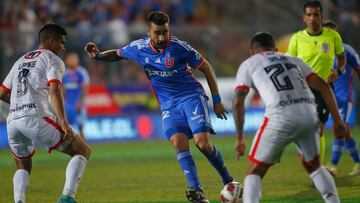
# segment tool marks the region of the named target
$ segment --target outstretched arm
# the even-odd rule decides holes
[[[239,88],[235,90],[235,96],[233,100],[233,106],[232,104],[233,111],[233,115],[235,123],[236,129],[236,138],[235,149],[237,153],[237,159],[239,159],[239,157],[244,155],[245,151],[245,141],[243,135],[244,116],[245,110],[245,104],[244,106],[245,99],[250,89],[246,88]]]
[[[116,51],[117,50],[109,50],[101,52],[99,50],[95,43],[91,42],[88,42],[90,43],[87,43],[84,50],[88,55],[90,58],[101,61],[112,62],[118,61],[122,59],[124,59],[118,55]]]
[[[214,110],[218,118],[225,119],[227,119],[226,115],[227,111],[226,110],[221,102],[221,99],[219,94],[218,85],[217,85],[215,73],[213,67],[204,59],[205,60],[204,63],[197,69],[204,73],[205,76],[212,95]]]
[[[343,138],[346,132],[346,128],[343,122],[340,114],[338,110],[336,100],[332,90],[330,86],[323,80],[318,76],[315,74],[310,75],[312,76],[307,77],[307,82],[312,89],[318,90],[321,94],[330,112],[334,122],[334,133],[337,138]]]
[[[0,87],[0,99],[4,101],[5,102],[10,104],[10,97],[11,93],[12,92],[8,91],[1,86]]]

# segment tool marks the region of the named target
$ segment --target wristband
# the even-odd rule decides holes
[[[221,97],[218,95],[214,95],[213,97],[212,95],[212,99],[214,104],[221,103]]]

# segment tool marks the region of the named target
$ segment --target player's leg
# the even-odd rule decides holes
[[[243,203],[255,203],[260,202],[262,188],[261,190],[262,183],[262,179],[265,175],[270,166],[270,165],[252,162],[250,162],[247,174],[244,180]]]
[[[249,158],[250,162],[247,174],[244,180],[243,203],[255,203],[260,202],[262,190],[262,179],[265,175],[267,171],[273,164],[277,163],[281,156],[285,147],[289,142],[286,137],[283,136],[287,130],[286,126],[275,126],[279,122],[272,121],[267,118],[265,118],[260,128],[257,132],[253,140],[249,153]],[[279,131],[275,129],[281,129],[284,131]]]
[[[71,203],[76,202],[74,198],[78,187],[79,181],[84,171],[91,152],[90,147],[79,136],[75,136],[71,143],[65,143],[62,138],[63,133],[60,126],[56,122],[53,118],[47,118],[47,117],[39,121],[38,128],[39,129],[38,133],[37,142],[47,148],[50,154],[52,150],[56,150],[72,156],[71,160],[70,160],[66,169],[66,179],[62,197],[58,199],[58,202],[62,202]]]
[[[322,97],[320,92],[312,89],[312,91],[315,97],[315,101],[317,105],[317,109],[318,117],[320,121],[320,127],[319,125],[320,133],[319,132],[320,140],[320,160],[322,164],[324,162],[326,146],[326,142],[324,134],[324,127],[327,121],[329,116],[329,112],[326,104]]]
[[[15,203],[25,203],[26,190],[29,183],[29,177],[32,167],[32,163],[31,158],[35,152],[31,139],[27,137],[20,132],[16,126],[20,126],[20,127],[24,126],[22,122],[17,120],[14,120],[7,123],[8,139],[9,143],[16,165],[16,171],[13,177],[13,185],[14,199]]]
[[[188,199],[192,202],[208,202],[201,188],[199,179],[195,163],[191,154],[189,147],[189,139],[191,139],[191,130],[188,126],[185,117],[180,114],[176,107],[171,109],[162,111],[162,119],[164,131],[167,138],[171,144],[174,148],[177,154],[177,159],[181,169],[183,172],[189,185],[189,186],[186,190],[186,195]]]
[[[79,129],[79,134],[82,139],[86,140],[84,135],[83,128],[86,118],[86,109],[81,109],[80,112],[77,113],[77,115],[76,122]]]
[[[197,147],[206,157],[212,166],[213,166],[220,176],[224,185],[234,180],[230,174],[225,164],[222,156],[220,152],[217,148],[210,140],[210,133],[214,133],[211,123],[209,113],[208,105],[206,100],[203,96],[199,96],[188,100],[182,105],[182,110],[186,116],[188,125],[190,126],[192,132],[194,141]]]
[[[27,187],[29,184],[29,178],[32,167],[32,161],[31,157],[25,157],[27,158],[18,159],[20,158],[15,158],[16,166],[16,171],[13,177],[13,183],[14,197],[15,203],[25,203],[25,196]]]
[[[344,143],[345,148],[346,148],[355,164],[354,168],[353,169],[349,174],[350,175],[359,175],[360,173],[360,160],[359,153],[356,142],[352,135],[351,134],[351,130],[349,124],[348,126],[347,135],[345,138],[345,145]]]
[[[75,194],[76,194],[80,179],[82,176],[90,156],[91,151],[89,146],[88,145],[81,137],[77,136],[75,136],[73,141],[60,151],[71,156],[73,156],[72,157],[69,162],[66,169],[66,179],[63,190],[62,197],[63,200],[68,199],[75,198]]]
[[[208,132],[204,132],[202,133],[198,133],[194,135],[194,141],[197,147],[205,156],[208,160],[211,165],[213,166],[220,176],[224,185],[228,183],[233,181],[233,177],[230,174],[225,164],[221,153],[217,148],[210,140],[210,133]]]
[[[298,134],[299,139],[295,143],[302,158],[302,162],[304,167],[307,171],[312,179],[315,186],[322,196],[326,203],[339,203],[339,197],[337,192],[335,183],[333,178],[330,174],[325,168],[321,166],[319,156],[319,146],[318,126],[315,121],[311,124],[311,119],[304,119],[304,123],[306,121],[310,122],[310,123],[303,128]]]

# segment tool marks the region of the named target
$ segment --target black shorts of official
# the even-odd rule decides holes
[[[315,97],[315,101],[317,108],[318,117],[321,123],[325,124],[327,121],[329,117],[329,113],[330,113],[328,108],[320,92],[314,89],[311,89]]]

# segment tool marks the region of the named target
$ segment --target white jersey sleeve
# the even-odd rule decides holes
[[[49,65],[46,70],[46,74],[48,82],[49,85],[52,82],[57,82],[61,83],[65,70],[65,66],[63,62],[58,56],[49,54],[49,59],[48,57],[49,63]]]
[[[248,70],[251,68],[249,63],[247,62],[249,61],[244,61],[240,66],[237,72],[236,79],[236,85],[235,87],[236,89],[241,88],[248,88],[253,87],[253,82]]]

